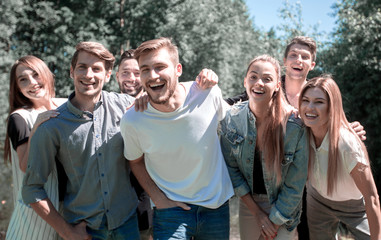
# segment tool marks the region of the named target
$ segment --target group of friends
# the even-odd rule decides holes
[[[122,93],[112,93],[101,90],[111,77],[115,58],[101,43],[80,41],[71,60],[70,75],[74,83],[74,92],[66,99],[55,98],[53,74],[42,60],[33,56],[25,56],[16,61],[10,72],[9,114],[5,150],[5,160],[11,159],[15,205],[5,239],[192,239],[196,240],[229,239],[230,222],[229,211],[229,199],[235,195],[239,198],[239,226],[241,239],[334,239],[344,231],[355,239],[381,239],[381,216],[379,199],[365,145],[365,132],[359,122],[349,123],[344,113],[340,90],[331,75],[324,75],[307,80],[308,72],[315,67],[316,43],[310,37],[298,36],[289,41],[284,56],[285,76],[281,76],[281,67],[276,59],[267,55],[256,56],[249,64],[243,81],[245,92],[235,97],[223,99],[216,74],[205,68],[192,82],[179,82],[182,71],[177,48],[168,37],[145,41],[135,50],[127,50],[122,55],[115,75]]]

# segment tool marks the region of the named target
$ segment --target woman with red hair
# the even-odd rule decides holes
[[[299,111],[310,135],[310,154],[309,171],[307,187],[307,217],[311,240],[335,239],[339,223],[343,225],[355,239],[381,239],[381,216],[379,198],[372,174],[366,147],[351,127],[347,120],[343,109],[340,89],[330,75],[326,75],[309,80],[300,93],[299,106]]]
[[[33,209],[23,203],[21,195],[22,180],[27,166],[29,147],[29,143],[35,130],[41,123],[58,114],[54,109],[66,101],[65,99],[54,98],[54,76],[44,62],[40,59],[34,56],[24,56],[16,61],[11,69],[10,78],[9,105],[10,105],[4,151],[4,159],[11,162],[13,178],[13,188],[14,210],[8,228],[6,238],[7,240],[16,239],[45,240],[57,239],[58,235],[46,222],[35,213]],[[59,204],[57,171],[55,171],[44,186],[50,198],[57,209]]]

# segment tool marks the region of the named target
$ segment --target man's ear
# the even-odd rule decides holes
[[[112,70],[108,70],[106,74],[106,78],[105,81],[107,84],[110,80],[112,74]]]
[[[70,78],[73,79],[74,79],[73,74],[73,69],[71,65],[70,70]]]
[[[316,64],[317,63],[313,61],[311,64],[311,66],[310,70],[313,70]]]
[[[176,66],[176,76],[179,77],[182,75],[182,66],[179,62]]]

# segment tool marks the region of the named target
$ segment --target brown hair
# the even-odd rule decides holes
[[[272,102],[266,121],[262,123],[263,125],[263,131],[259,132],[258,131],[259,147],[263,154],[265,162],[266,169],[270,172],[276,174],[277,184],[280,185],[282,177],[281,172],[281,164],[284,158],[284,144],[283,140],[284,138],[285,126],[289,115],[285,107],[287,104],[286,100],[284,96],[282,88],[280,87],[278,92],[275,92],[272,97]],[[280,82],[281,80],[281,68],[279,62],[274,58],[270,56],[266,55],[262,55],[253,59],[249,64],[246,74],[246,76],[252,64],[259,61],[271,63],[274,67],[277,74],[277,81]]]
[[[125,60],[131,59],[135,59],[134,56],[135,49],[130,49],[125,51],[124,51],[121,56],[120,59],[118,66],[118,68],[120,67],[121,63]]]
[[[78,56],[81,51],[84,51],[90,54],[94,55],[105,62],[105,67],[106,71],[112,70],[115,60],[115,58],[112,53],[107,50],[102,44],[95,42],[81,42],[76,45],[76,50],[72,58],[71,62],[71,66],[74,70],[78,60]]]
[[[171,57],[171,59],[174,65],[178,64],[179,62],[179,57],[178,50],[177,46],[173,44],[170,38],[166,38],[162,37],[161,38],[150,40],[142,43],[135,51],[134,56],[135,54],[135,58],[138,62],[141,56],[149,53],[149,52],[158,50],[166,47]]]
[[[289,52],[292,45],[298,44],[306,46],[310,49],[310,52],[312,56],[312,61],[315,61],[316,59],[316,54],[317,48],[316,43],[312,38],[305,36],[296,36],[289,42],[287,46],[284,54],[284,58],[287,58],[287,56]]]
[[[331,195],[336,188],[336,184],[340,175],[340,167],[339,162],[340,158],[339,149],[340,129],[344,128],[351,132],[355,136],[358,143],[361,147],[368,162],[369,160],[365,145],[351,127],[345,115],[342,103],[342,96],[339,87],[333,79],[331,75],[326,74],[312,79],[307,82],[300,93],[299,102],[299,110],[302,103],[302,99],[308,89],[313,88],[320,88],[326,95],[328,99],[328,109],[330,118],[328,124],[329,143],[327,183],[327,194]],[[314,156],[313,151],[310,151],[309,174],[312,171],[314,163]],[[307,127],[309,134],[312,134],[311,128]]]
[[[31,69],[37,73],[39,77],[42,81],[47,87],[47,93],[52,99],[55,95],[54,86],[54,76],[47,66],[44,61],[34,56],[29,55],[19,58],[13,65],[10,72],[9,103],[9,108],[8,119],[11,113],[18,109],[23,108],[33,108],[33,102],[22,94],[18,85],[17,82],[16,70],[18,66],[23,65]],[[9,139],[8,130],[7,128],[6,133],[4,152],[4,159],[5,163],[8,159],[11,159],[10,148],[10,144]]]

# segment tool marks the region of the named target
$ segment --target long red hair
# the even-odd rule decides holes
[[[358,143],[361,147],[368,162],[369,162],[368,154],[365,145],[351,127],[345,115],[342,102],[342,96],[339,87],[330,75],[321,75],[323,76],[316,77],[308,81],[303,88],[300,94],[299,101],[299,110],[301,105],[303,97],[308,89],[313,88],[320,88],[326,95],[328,99],[328,108],[330,118],[328,123],[329,145],[328,161],[327,184],[327,194],[330,195],[334,192],[338,178],[339,180],[341,166],[340,165],[341,161],[339,151],[340,129],[344,128],[351,132],[355,137]],[[315,159],[314,158],[314,152],[310,150],[309,173],[312,172]],[[309,134],[311,137],[312,132],[308,126],[307,129]]]
[[[47,94],[52,98],[55,96],[54,85],[54,75],[49,69],[45,62],[38,58],[31,55],[30,55],[19,58],[13,65],[10,72],[9,102],[9,112],[7,122],[10,114],[16,110],[22,108],[33,108],[33,102],[28,98],[23,95],[18,85],[17,81],[16,70],[19,65],[25,66],[31,69],[36,72],[45,85],[47,90]],[[4,161],[11,160],[10,145],[10,141],[7,128],[6,133],[4,152]]]

